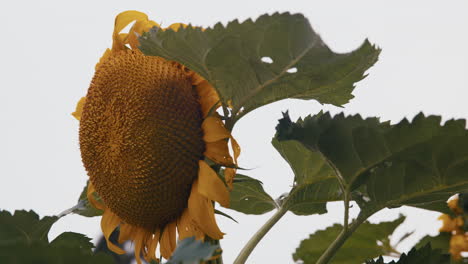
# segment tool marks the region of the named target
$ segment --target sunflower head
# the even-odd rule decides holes
[[[229,192],[236,169],[226,168],[226,181],[221,180],[216,173],[204,160],[208,159],[219,165],[234,167],[240,150],[216,112],[210,115],[219,105],[219,97],[211,85],[197,74],[176,62],[168,61],[162,58],[145,56],[137,49],[138,43],[135,33],[141,34],[157,24],[147,18],[145,14],[134,11],[127,11],[117,16],[113,36],[113,48],[107,50],[96,66],[96,71],[86,96],[79,102],[74,116],[80,120],[80,146],[83,162],[90,178],[88,197],[97,208],[104,210],[101,225],[110,249],[118,253],[124,253],[121,249],[109,242],[108,238],[115,228],[120,227],[119,243],[131,239],[135,244],[135,254],[139,263],[141,253],[148,259],[156,259],[155,251],[159,243],[162,257],[169,258],[175,248],[177,230],[180,238],[192,236],[202,239],[207,236],[217,240],[223,237],[214,217],[213,201],[229,207]],[[136,20],[128,35],[120,32],[123,28]],[[231,141],[234,158],[229,155],[228,141]],[[95,201],[94,192],[101,198],[101,202]],[[181,24],[170,26],[177,31]]]

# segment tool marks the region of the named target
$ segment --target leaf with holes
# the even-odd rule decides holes
[[[235,179],[232,190],[230,194],[230,209],[247,214],[263,214],[268,212],[276,208],[276,204],[269,194],[265,192],[260,181],[241,174],[236,174]]]
[[[278,141],[275,137],[272,141],[273,145],[281,155],[289,164],[294,173],[294,179],[293,188],[283,202],[282,207],[287,209],[297,215],[301,215],[322,214],[327,212],[326,207],[326,202],[340,200],[342,197],[342,191],[332,168],[327,164],[319,153],[310,151],[297,141]]]
[[[343,245],[337,252],[330,263],[339,264],[350,264],[361,263],[366,259],[378,257],[380,255],[389,253],[387,248],[384,246],[395,229],[405,220],[405,216],[401,216],[397,219],[389,222],[383,222],[376,224],[372,224],[367,222],[363,223]],[[342,225],[336,224],[326,229],[318,231],[310,235],[308,239],[302,240],[292,257],[295,261],[302,260],[304,264],[315,263],[332,242],[333,242],[342,230]]]
[[[367,193],[366,200],[371,200],[364,205],[364,209],[371,213],[386,207],[397,207],[402,205],[423,206],[446,200],[455,193],[468,190],[468,132],[465,128],[465,120],[449,120],[442,127],[440,117],[432,116],[426,117],[421,114],[417,115],[411,123],[406,120],[392,126],[388,122],[380,123],[377,118],[362,119],[359,115],[346,117],[342,114],[332,117],[328,114],[321,114],[314,116],[309,116],[295,123],[291,121],[286,113],[277,128],[277,137],[280,141],[285,140],[294,140],[301,143],[309,151],[319,153],[333,168],[347,190],[351,191],[362,185]]]
[[[344,54],[336,54],[328,48],[318,34],[314,32],[306,18],[302,14],[276,13],[272,15],[262,15],[256,21],[248,20],[241,23],[235,20],[224,26],[220,23],[211,28],[203,29],[190,26],[175,31],[154,29],[140,37],[140,49],[145,55],[158,56],[179,62],[201,75],[214,86],[225,105],[232,103],[233,112],[238,118],[260,106],[287,98],[314,99],[320,102],[341,106],[353,98],[351,94],[354,87],[354,83],[364,78],[364,72],[376,62],[380,51],[366,40],[357,50]]]

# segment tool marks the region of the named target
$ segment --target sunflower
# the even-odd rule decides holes
[[[126,11],[116,16],[112,48],[107,50],[96,65],[95,72],[86,96],[79,101],[74,115],[80,121],[79,140],[82,160],[90,180],[88,186],[88,198],[92,205],[104,212],[101,221],[101,227],[109,248],[120,255],[125,251],[108,240],[117,227],[120,231],[118,242],[133,241],[137,262],[141,263],[141,255],[147,260],[157,260],[156,249],[159,244],[161,256],[168,260],[176,246],[176,240],[194,236],[198,239],[212,238],[219,241],[224,235],[218,227],[214,214],[214,202],[229,208],[229,192],[231,188],[240,148],[215,110],[222,104],[215,90],[204,78],[181,64],[158,57],[143,55],[138,49],[138,36],[160,25],[148,19],[146,14],[135,11]],[[212,167],[225,166],[225,176],[222,180]],[[126,26],[135,21],[128,33],[120,33]],[[176,31],[184,24],[173,24],[169,28]],[[233,155],[229,151],[229,140]]]

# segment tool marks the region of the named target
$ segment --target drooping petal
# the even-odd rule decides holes
[[[83,112],[83,108],[86,101],[86,97],[82,97],[78,102],[76,107],[75,112],[72,113],[72,117],[73,116],[79,121],[81,118]]]
[[[135,233],[134,236],[135,252],[135,256],[137,263],[138,264],[142,264],[141,259],[141,254],[146,255],[145,248],[145,243],[149,234],[148,235],[147,231],[141,228],[137,228]]]
[[[147,15],[141,12],[130,10],[131,11],[127,11],[123,12],[116,16],[115,20],[113,36],[113,42],[112,51],[126,50],[125,44],[126,44],[119,36],[120,31],[121,31],[128,25],[132,22],[136,20],[137,21],[147,21],[148,19]]]
[[[198,229],[188,211],[188,209],[185,209],[182,214],[177,221],[177,228],[179,236],[178,240],[182,240],[186,238],[195,236],[197,240],[198,239],[202,239],[204,236],[203,232],[202,232]]]
[[[120,220],[118,216],[117,216],[108,209],[104,211],[104,213],[101,220],[101,228],[103,232],[103,234],[107,242],[107,245],[109,249],[118,254],[123,254],[126,252],[120,248],[109,240],[109,238],[112,233],[120,223]]]
[[[200,160],[199,163],[198,186],[198,192],[202,195],[211,200],[217,202],[224,207],[229,207],[229,193],[225,185],[222,180],[218,177],[217,173],[204,161]]]
[[[230,137],[230,133],[224,126],[224,124],[220,118],[215,116],[211,116],[206,118],[205,118],[202,124],[202,129],[204,133],[204,137],[203,138],[205,142],[215,142],[220,140],[225,139]]]
[[[176,247],[176,222],[173,221],[165,226],[163,232],[160,243],[160,250],[161,254],[165,259],[169,259]]]
[[[157,230],[153,235],[149,236],[146,242],[147,248],[147,254],[145,255],[145,259],[149,261],[152,260],[157,260],[156,253],[156,249],[160,239],[160,230]]]
[[[232,159],[229,153],[228,142],[225,140],[219,140],[221,141],[213,142],[208,142],[204,145],[206,145],[206,149],[204,153],[205,156],[219,164],[227,166],[233,166],[234,164]]]
[[[198,180],[195,180],[192,186],[192,188],[188,203],[188,211],[190,215],[195,222],[198,227],[206,234],[210,237],[217,240],[222,239],[224,233],[222,233],[217,224],[214,214],[214,208],[212,202],[198,192]]]
[[[135,231],[136,227],[133,227],[132,225],[124,223],[121,223],[120,226],[120,230],[119,234],[118,243],[122,244],[123,243],[128,240],[132,239],[132,234],[136,232]]]

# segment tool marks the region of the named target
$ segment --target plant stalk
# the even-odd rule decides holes
[[[280,207],[270,219],[254,234],[238,255],[233,264],[244,264],[251,253],[260,241],[267,233],[281,218],[287,211],[286,209]]]
[[[327,249],[321,256],[316,263],[317,264],[327,264],[337,252],[345,242],[354,232],[367,218],[370,215],[360,214],[348,227],[347,229],[344,228],[335,240]]]

